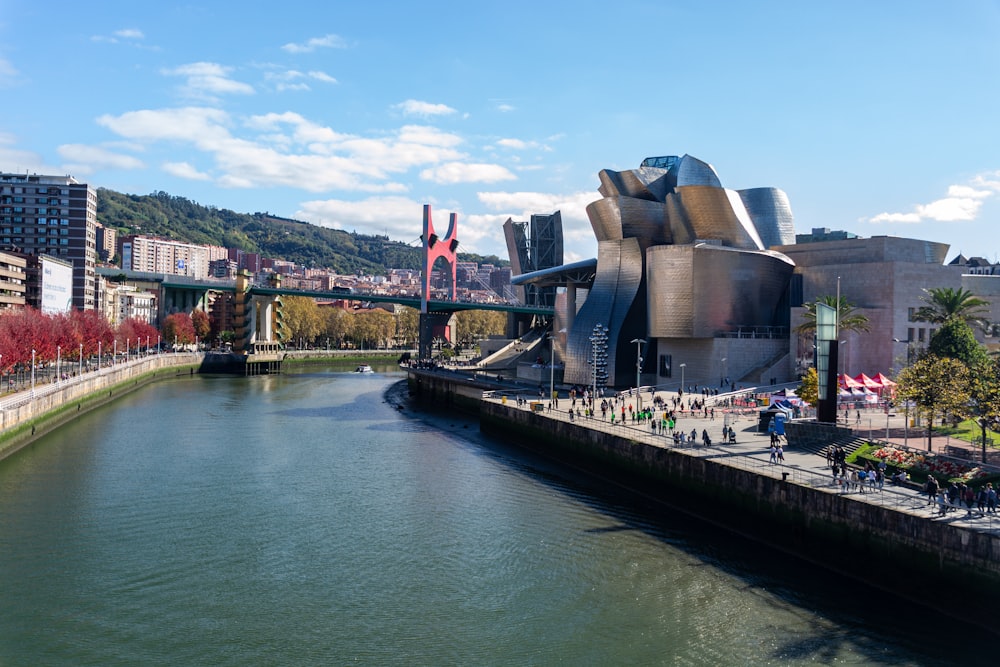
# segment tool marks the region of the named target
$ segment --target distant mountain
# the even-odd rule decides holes
[[[202,205],[161,191],[146,195],[130,195],[98,187],[98,221],[104,226],[116,229],[120,235],[140,234],[164,237],[191,243],[237,248],[269,258],[286,260],[310,268],[328,268],[340,274],[355,274],[361,272],[384,276],[389,268],[420,269],[421,249],[377,235],[366,235],[323,227],[300,221],[259,213],[248,214]],[[459,260],[507,266],[509,262],[494,255],[484,256],[459,252]]]

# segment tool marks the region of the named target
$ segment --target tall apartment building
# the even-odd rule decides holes
[[[73,263],[73,307],[79,309],[93,309],[95,305],[95,281],[97,209],[97,195],[94,189],[70,176],[0,173],[0,248],[31,255],[49,255]]]
[[[97,250],[99,259],[104,262],[110,262],[116,253],[117,245],[117,229],[106,227],[98,223],[96,228]]]
[[[188,276],[197,279],[203,279],[209,276],[209,252],[206,246],[198,245],[148,236],[133,235],[120,238],[119,251],[123,269],[141,272]]]
[[[26,260],[22,257],[0,252],[0,311],[6,308],[23,307],[26,303]]]

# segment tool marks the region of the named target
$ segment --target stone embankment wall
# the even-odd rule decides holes
[[[640,493],[650,495],[691,514],[923,604],[941,604],[974,617],[973,610],[983,611],[988,619],[1000,591],[1000,536],[984,531],[976,531],[887,508],[725,464],[725,458],[715,460],[677,450],[651,445],[498,403],[483,401],[479,407],[482,430],[505,436],[520,445],[563,462],[621,482]]]
[[[6,458],[29,443],[35,438],[69,421],[80,413],[111,401],[121,394],[158,379],[180,374],[193,375],[197,370],[202,355],[192,353],[150,355],[137,361],[106,368],[64,381],[60,386],[36,386],[34,399],[27,392],[6,396],[0,403],[0,459]]]

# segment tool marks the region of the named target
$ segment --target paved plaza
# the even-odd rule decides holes
[[[846,495],[853,500],[879,505],[934,521],[942,521],[979,531],[1000,533],[1000,514],[979,514],[977,510],[951,509],[942,516],[937,505],[928,503],[927,496],[908,486],[895,486],[888,480],[879,488],[868,486],[846,491],[835,483],[831,470],[824,456],[795,450],[782,438],[784,463],[770,463],[770,434],[758,431],[759,409],[714,407],[713,402],[726,396],[712,397],[707,402],[710,411],[714,409],[714,416],[705,417],[704,411],[683,410],[678,413],[675,428],[690,433],[693,429],[697,434],[696,442],[678,446],[670,435],[651,428],[649,424],[633,423],[628,417],[630,403],[635,407],[634,396],[623,396],[627,421],[601,419],[599,407],[594,418],[573,415],[573,423],[661,447],[680,450],[689,455],[715,459],[726,464],[837,494]],[[907,429],[904,415],[875,410],[861,410],[860,423],[848,423],[860,437],[884,440],[902,445],[906,441],[911,448],[926,448],[925,432]],[[547,418],[569,422],[572,400],[562,392],[556,407],[550,409],[549,402],[538,397],[537,387],[533,396],[522,388],[507,386],[489,394],[487,399],[525,410],[533,410]],[[935,451],[943,452],[945,447],[960,445],[957,441],[938,436],[932,443]],[[661,390],[655,394],[671,406],[677,392]],[[735,432],[735,443],[724,442],[723,429],[731,427]],[[701,444],[702,431],[707,431],[712,443],[709,447]],[[649,406],[650,392],[643,390],[643,407]],[[850,421],[858,422],[856,411],[851,410]],[[686,409],[689,394],[684,394],[683,405]],[[581,398],[575,404],[584,412]],[[615,407],[620,418],[621,401]],[[518,396],[524,401],[518,407]]]

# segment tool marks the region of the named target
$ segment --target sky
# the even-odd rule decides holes
[[[1000,1],[680,2],[676,0],[448,2],[269,2],[214,0],[166,2],[0,2],[0,171],[68,175],[94,186],[140,195],[159,191],[242,213],[262,212],[410,243],[421,235],[423,204],[430,204],[437,230],[444,232],[450,212],[457,213],[460,250],[507,257],[502,222],[561,210],[567,263],[596,256],[597,245],[584,208],[600,197],[598,171],[634,169],[648,156],[689,154],[712,164],[727,188],[777,187],[787,192],[800,234],[822,227],[868,236],[891,235],[948,243],[950,254],[1000,259]]]

